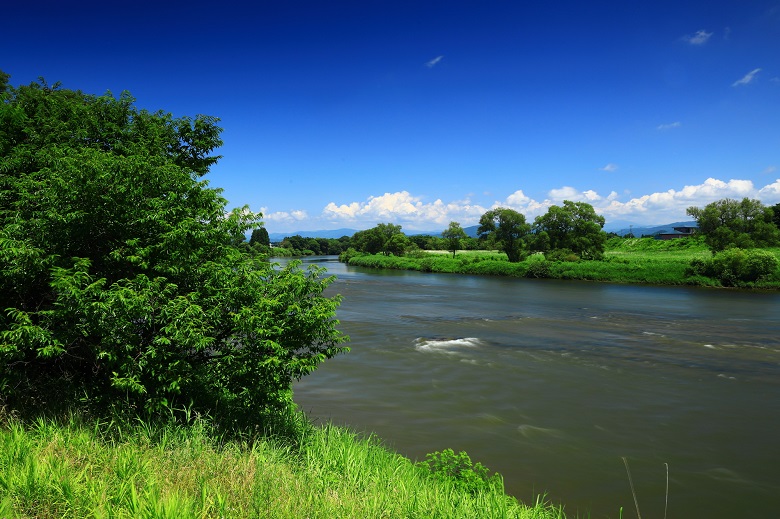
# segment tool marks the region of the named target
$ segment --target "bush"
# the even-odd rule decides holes
[[[525,274],[525,277],[530,278],[550,278],[550,266],[549,262],[543,259],[539,260],[531,258],[528,262],[528,267]]]
[[[564,249],[556,249],[549,251],[545,252],[544,256],[548,261],[561,262],[575,262],[580,260],[580,257],[570,249],[562,248]]]
[[[226,200],[201,179],[218,158],[209,154],[222,144],[216,118],[204,117],[175,119],[169,114],[136,110],[129,94],[96,96],[36,84],[11,90],[0,107],[0,257],[3,265],[0,280],[0,395],[15,409],[83,402],[93,406],[115,405],[139,412],[156,413],[170,406],[192,405],[193,411],[243,417],[255,421],[290,409],[292,381],[311,372],[324,360],[346,350],[334,318],[339,299],[322,296],[331,279],[322,277],[322,269],[300,270],[295,262],[281,270],[238,246],[249,230],[260,227],[259,216],[244,208],[226,212]]]
[[[709,260],[694,257],[685,273],[689,276],[706,276],[717,279],[725,286],[738,286],[742,284],[764,280],[770,277],[778,269],[778,261],[776,256],[770,252],[758,249],[750,249],[730,248],[717,253]]]
[[[488,469],[478,462],[474,465],[467,453],[463,451],[456,455],[452,449],[447,449],[443,451],[426,454],[426,460],[420,464],[429,470],[434,479],[451,483],[458,489],[474,494],[483,491],[499,488],[502,484],[501,476],[496,473],[491,476]]]

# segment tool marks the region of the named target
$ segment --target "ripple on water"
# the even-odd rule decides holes
[[[415,350],[422,352],[435,352],[440,353],[455,354],[464,349],[470,349],[482,346],[484,344],[480,339],[471,337],[459,338],[428,338],[420,337],[415,340]]]

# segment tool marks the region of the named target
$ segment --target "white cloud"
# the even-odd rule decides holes
[[[610,172],[618,171],[619,167],[617,164],[612,163],[608,163],[608,164],[601,168],[599,168],[601,171]]]
[[[277,223],[288,223],[301,222],[309,219],[307,211],[302,210],[295,210],[287,212],[285,211],[272,212],[272,213],[267,212],[267,208],[263,207],[261,211],[264,220],[267,221]]]
[[[757,68],[747,73],[742,79],[735,81],[731,86],[735,87],[743,85],[746,85],[750,83],[754,80],[756,75],[763,69]]]
[[[402,191],[369,198],[364,202],[353,202],[341,205],[331,202],[323,209],[322,218],[331,222],[356,223],[363,225],[367,223],[372,225],[381,222],[399,223],[412,229],[429,229],[433,226],[445,225],[453,220],[460,221],[477,221],[487,208],[471,203],[469,198],[462,200],[445,203],[438,199],[429,203],[424,202],[422,198],[414,196],[406,191]]]
[[[687,35],[683,37],[683,40],[693,45],[702,45],[706,43],[714,33],[710,32],[706,32],[705,30],[698,30],[695,34],[691,35]]]
[[[592,189],[580,190],[569,185],[549,190],[544,200],[537,200],[518,190],[510,194],[503,200],[497,200],[489,207],[472,202],[469,198],[447,202],[437,199],[430,202],[404,191],[370,197],[364,201],[339,204],[329,202],[319,216],[308,218],[306,211],[268,212],[262,208],[266,221],[273,230],[284,228],[292,231],[302,229],[350,227],[361,229],[372,227],[379,223],[401,224],[405,231],[429,231],[445,228],[450,221],[456,221],[465,227],[477,224],[481,215],[491,208],[508,207],[523,213],[529,222],[546,212],[551,205],[562,205],[564,200],[589,203],[608,221],[628,219],[651,225],[688,219],[685,210],[692,206],[700,207],[723,198],[756,198],[769,205],[780,203],[780,179],[759,189],[749,180],[733,179],[726,181],[708,177],[704,182],[631,198],[613,191],[605,196]]]
[[[444,56],[442,55],[441,55],[434,58],[427,62],[425,63],[426,67],[431,68],[435,66],[442,60]]]
[[[657,130],[663,131],[681,127],[681,122],[677,121],[674,122],[665,124],[661,124],[657,126]]]
[[[768,185],[762,188],[758,191],[758,197],[764,204],[772,205],[780,203],[780,179],[778,179],[773,183]]]
[[[772,165],[765,168],[762,172],[764,174],[772,174],[777,171],[777,167]]]

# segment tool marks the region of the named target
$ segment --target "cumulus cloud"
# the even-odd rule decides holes
[[[753,82],[756,76],[762,69],[760,68],[756,68],[748,73],[743,77],[732,84],[733,87],[736,87],[749,84],[749,83]]]
[[[331,222],[353,223],[374,222],[391,222],[406,225],[413,229],[429,228],[435,225],[447,225],[451,220],[464,221],[470,221],[477,220],[488,209],[482,206],[474,204],[468,199],[445,203],[440,199],[430,202],[425,202],[422,197],[414,196],[406,191],[391,193],[386,193],[380,196],[370,197],[365,201],[339,205],[333,202],[328,203],[322,212],[322,218]]]
[[[431,68],[435,66],[442,60],[444,56],[442,55],[441,55],[434,58],[427,62],[425,63],[426,67]]]
[[[674,122],[665,124],[661,124],[657,126],[657,130],[663,131],[677,128],[681,127],[681,122],[677,121]]]
[[[309,219],[308,213],[303,210],[284,211],[272,212],[268,212],[264,206],[261,210],[264,220],[276,223],[290,223],[301,222]]]
[[[780,179],[778,179],[773,183],[765,186],[758,191],[758,197],[764,204],[772,205],[780,203]]]
[[[590,203],[607,221],[629,219],[652,225],[687,219],[686,208],[693,206],[700,207],[723,198],[756,198],[769,205],[780,203],[780,179],[758,189],[751,180],[732,179],[727,181],[709,178],[699,184],[686,185],[679,188],[632,197],[612,191],[605,196],[592,189],[581,190],[569,185],[551,189],[543,200],[534,199],[522,190],[515,191],[502,200],[495,200],[491,205],[475,203],[469,198],[445,202],[440,199],[429,201],[405,191],[369,197],[365,200],[339,204],[329,202],[320,215],[309,218],[305,211],[269,212],[262,208],[266,221],[279,228],[305,225],[310,228],[334,228],[345,226],[361,229],[372,227],[379,223],[401,224],[406,231],[429,231],[445,228],[450,221],[456,221],[465,227],[477,224],[481,215],[489,209],[506,206],[524,214],[528,222],[545,213],[553,205],[562,205],[564,200]]]
[[[593,205],[599,213],[605,216],[607,220],[628,218],[633,219],[641,219],[649,224],[658,223],[664,223],[685,218],[685,210],[692,206],[703,206],[716,200],[726,198],[760,197],[761,190],[756,190],[751,180],[732,179],[727,182],[709,177],[702,184],[688,185],[678,190],[672,189],[662,192],[651,193],[622,202],[615,197]]]
[[[697,45],[697,46],[705,44],[710,38],[714,34],[711,32],[707,32],[704,30],[698,30],[695,34],[691,35],[687,35],[683,37],[683,40],[693,45]]]
[[[602,171],[609,172],[613,172],[619,170],[619,166],[613,163],[609,163],[604,166],[605,167],[599,168]]]

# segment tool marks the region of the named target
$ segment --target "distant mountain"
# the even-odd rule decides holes
[[[472,238],[478,238],[478,234],[477,231],[479,227],[478,225],[468,227],[464,228],[463,229],[467,235],[468,236]]]
[[[305,238],[320,238],[335,239],[340,238],[343,236],[351,236],[358,230],[345,228],[331,230],[301,231],[282,233],[269,233],[270,241],[277,242],[282,240],[287,237],[298,235]]]
[[[621,236],[631,233],[638,237],[645,235],[651,235],[661,232],[672,232],[674,227],[689,226],[697,226],[695,221],[672,222],[668,224],[653,226],[640,225],[629,221],[612,221],[603,227],[606,232],[614,232]],[[301,231],[283,233],[270,233],[269,235],[271,242],[278,242],[289,236],[299,235],[305,238],[321,238],[336,239],[345,236],[351,237],[358,230],[347,228],[331,230]],[[420,235],[441,236],[442,230],[436,230],[434,231],[420,231],[406,232],[408,236]],[[477,230],[479,225],[462,228],[468,236],[474,238],[478,237]]]
[[[675,222],[663,225],[651,226],[640,226],[634,225],[632,228],[631,226],[614,231],[611,231],[621,236],[631,233],[637,237],[652,235],[659,233],[664,233],[673,232],[674,227],[698,227],[697,223],[694,221],[683,221],[681,222]]]
[[[638,222],[624,220],[614,220],[606,223],[603,229],[606,232],[615,232],[619,234],[622,229],[628,229],[632,226],[637,228],[642,227],[647,227],[636,223]]]

